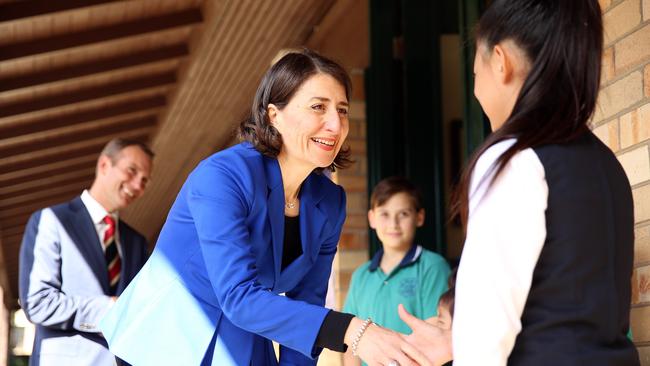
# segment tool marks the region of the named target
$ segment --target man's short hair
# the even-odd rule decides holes
[[[114,138],[107,143],[103,149],[100,155],[104,155],[110,158],[112,163],[115,164],[122,150],[130,146],[136,146],[140,148],[150,159],[154,159],[154,154],[152,150],[144,143],[139,141],[121,138]]]

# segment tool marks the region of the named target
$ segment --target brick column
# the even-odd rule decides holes
[[[594,133],[614,151],[626,172],[632,186],[635,209],[635,250],[634,269],[632,281],[632,300],[631,323],[634,340],[638,348],[642,365],[650,366],[650,0],[600,0],[604,18],[605,45],[603,57],[602,84],[597,108],[592,124]]]

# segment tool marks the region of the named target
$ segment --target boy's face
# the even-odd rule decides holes
[[[375,207],[368,212],[368,217],[371,228],[375,229],[379,239],[382,243],[385,250],[408,250],[412,245],[417,227],[423,226],[425,215],[423,208],[416,212],[411,196],[401,191],[389,198],[383,205]]]

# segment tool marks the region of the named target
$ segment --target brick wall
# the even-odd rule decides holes
[[[368,260],[368,229],[367,216],[368,204],[366,135],[365,98],[364,87],[363,70],[355,69],[350,72],[353,84],[353,94],[351,98],[350,119],[350,130],[346,144],[350,146],[354,163],[350,168],[337,172],[335,178],[338,183],[344,187],[347,195],[347,215],[340,241],[339,252],[335,265],[337,275],[335,283],[337,307],[341,308],[346,296],[352,272],[360,265]]]
[[[599,0],[603,9],[605,29],[605,45],[603,57],[603,69],[601,93],[599,97],[598,107],[592,123],[594,133],[614,151],[626,172],[633,190],[635,209],[635,261],[632,282],[633,289],[631,322],[635,342],[639,350],[642,365],[650,366],[650,0]]]

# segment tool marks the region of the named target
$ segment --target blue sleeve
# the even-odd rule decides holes
[[[231,162],[221,161],[206,165],[192,174],[188,196],[188,204],[197,232],[211,285],[224,315],[237,327],[275,341],[314,359],[313,346],[322,323],[328,311],[321,306],[320,297],[326,287],[326,279],[323,286],[310,291],[303,291],[302,295],[307,301],[297,301],[284,296],[276,295],[262,286],[257,280],[256,262],[250,241],[249,231],[246,224],[246,219],[249,214],[249,202],[250,194],[246,195],[246,181],[252,181],[255,177],[246,177],[246,168]],[[329,241],[324,247],[319,270],[326,271],[329,266],[325,263],[336,250]],[[314,285],[319,279],[308,285]]]

